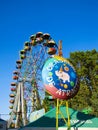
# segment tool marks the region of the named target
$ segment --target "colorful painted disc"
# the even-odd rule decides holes
[[[46,61],[42,70],[42,75],[43,81],[46,91],[56,98],[63,99],[68,99],[76,95],[77,92],[79,88],[79,85],[77,76],[76,72],[74,68],[69,62],[69,61],[62,57],[58,56],[54,55],[56,56],[54,56],[50,58]]]

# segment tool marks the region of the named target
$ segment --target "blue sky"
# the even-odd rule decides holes
[[[49,33],[57,43],[59,39],[63,41],[63,56],[65,57],[69,57],[70,52],[79,51],[83,51],[95,49],[98,51],[98,0],[36,0],[0,0],[0,59],[1,57],[0,64],[0,75],[1,73],[0,80],[0,114],[8,114],[9,112],[9,105],[10,84],[13,80],[12,81],[13,71],[14,71],[16,66],[16,62],[19,58],[19,51],[24,48],[23,47],[24,42],[29,40],[29,37],[33,34],[40,31],[44,33]],[[2,118],[5,116],[1,116]]]

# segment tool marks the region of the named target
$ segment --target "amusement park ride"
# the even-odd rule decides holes
[[[16,70],[12,73],[14,74],[13,78],[14,82],[11,83],[11,89],[10,100],[11,106],[9,107],[11,110],[10,114],[10,118],[8,122],[8,129],[12,124],[16,128],[18,128],[27,124],[28,124],[28,118],[30,114],[31,113],[37,110],[43,109],[42,108],[42,102],[45,96],[45,91],[47,91],[51,96],[57,100],[56,125],[56,130],[58,129],[58,114],[60,114],[60,106],[62,101],[66,99],[66,107],[68,118],[68,122],[65,121],[69,129],[70,125],[70,122],[68,110],[68,99],[73,97],[78,91],[79,87],[77,75],[75,71],[73,66],[64,58],[62,56],[62,41],[59,41],[58,46],[48,33],[43,34],[42,32],[38,32],[30,37],[30,41],[24,43],[24,49],[20,51],[20,59],[16,61]]]

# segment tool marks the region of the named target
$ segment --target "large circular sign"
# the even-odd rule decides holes
[[[74,68],[69,62],[69,61],[62,57],[58,56],[54,55],[56,56],[54,56],[50,58],[46,61],[42,70],[42,77],[43,81],[46,91],[52,95],[54,97],[60,99],[66,99],[66,100],[73,97],[74,96],[75,96],[78,91],[79,87],[78,78],[76,72]]]

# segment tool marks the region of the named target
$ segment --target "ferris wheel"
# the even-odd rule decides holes
[[[52,55],[56,54],[56,53],[58,49],[57,45],[53,39],[51,38],[50,34],[46,33],[39,32],[30,36],[30,41],[25,42],[23,50],[20,51],[20,59],[16,61],[16,69],[13,73],[13,80],[14,80],[11,84],[11,94],[9,95],[11,99],[10,100],[11,105],[10,106],[9,108],[11,109],[10,116],[10,118],[8,122],[8,129],[11,125],[15,125],[15,128],[26,125],[28,122],[28,118],[29,114],[37,110],[40,110],[42,107],[42,102],[45,96],[45,93],[42,81],[41,72],[46,59]]]

